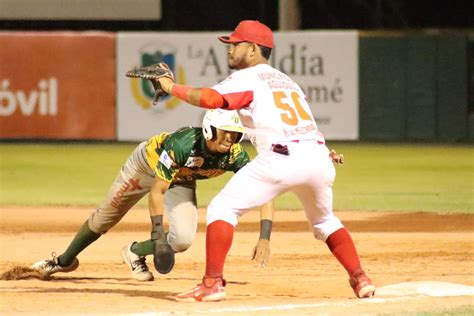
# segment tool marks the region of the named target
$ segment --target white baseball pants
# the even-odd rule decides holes
[[[335,168],[329,156],[329,150],[325,145],[310,141],[304,141],[297,143],[289,142],[281,143],[288,146],[289,156],[270,151],[259,153],[256,158],[236,173],[222,190],[212,201],[207,210],[207,225],[218,220],[222,220],[236,226],[238,222],[238,218],[252,208],[260,206],[281,194],[288,191],[294,192],[302,203],[308,220],[312,227],[315,238],[325,241],[330,234],[343,227],[342,223],[333,213],[333,198],[332,187],[335,176]]]

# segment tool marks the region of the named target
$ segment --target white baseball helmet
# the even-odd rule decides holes
[[[214,138],[216,134],[215,128],[222,130],[236,132],[240,133],[236,141],[236,143],[240,142],[243,138],[244,128],[236,111],[234,110],[211,109],[207,111],[203,119],[202,128],[205,139],[210,140]]]

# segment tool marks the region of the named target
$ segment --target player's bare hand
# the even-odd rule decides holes
[[[329,156],[331,159],[333,163],[338,164],[343,164],[344,162],[344,155],[342,154],[337,154],[337,152],[331,148]]]
[[[256,245],[253,250],[251,259],[260,264],[260,266],[265,267],[267,264],[269,260],[270,254],[270,241],[265,239],[259,239]]]

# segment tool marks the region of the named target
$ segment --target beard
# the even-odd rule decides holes
[[[233,58],[228,58],[228,65],[229,69],[233,70],[237,70],[246,68],[246,64],[245,59],[241,57],[242,58],[237,59]]]
[[[232,70],[235,70],[236,68],[235,62],[233,60],[229,59],[228,60],[228,68]]]

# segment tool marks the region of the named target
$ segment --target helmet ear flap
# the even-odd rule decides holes
[[[209,122],[205,120],[203,123],[202,128],[203,134],[206,140],[208,140],[212,139],[213,135],[211,128],[211,125],[209,125]]]
[[[243,137],[243,133],[238,133],[235,143],[239,143],[242,139]]]
[[[211,131],[211,135],[210,140],[215,140],[217,136],[217,131],[215,127],[211,125],[210,127]]]
[[[202,126],[204,136],[206,140],[214,140],[217,134],[216,129],[214,126],[207,124],[203,124],[203,128]]]

